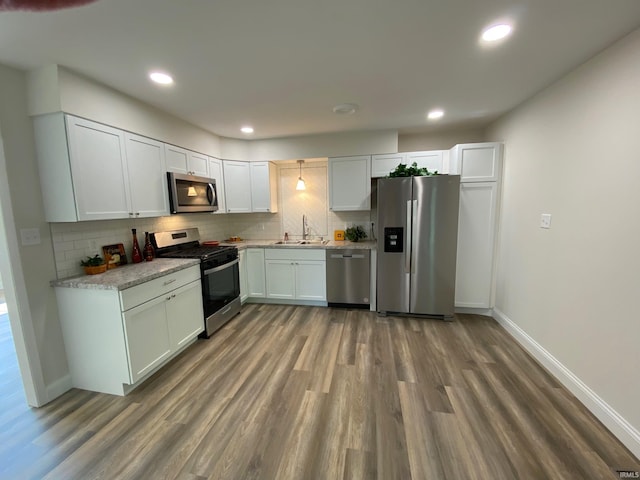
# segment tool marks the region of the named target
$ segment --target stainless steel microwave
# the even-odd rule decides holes
[[[218,210],[218,203],[216,185],[215,179],[171,172],[167,172],[170,204],[171,213],[183,213],[214,212]]]

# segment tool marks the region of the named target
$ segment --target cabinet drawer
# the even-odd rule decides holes
[[[198,264],[190,267],[149,281],[122,291],[120,293],[122,310],[125,311],[182,286],[200,278],[200,268]]]
[[[325,249],[319,249],[293,248],[284,247],[286,248],[275,248],[265,249],[265,259],[282,260],[325,260]]]

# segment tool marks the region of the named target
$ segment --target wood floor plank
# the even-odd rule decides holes
[[[457,315],[453,322],[396,316],[382,317],[365,310],[279,305],[250,304],[211,338],[197,341],[124,398],[73,389],[41,409],[28,409],[8,363],[0,369],[0,389],[0,479],[187,479],[297,480],[302,479],[391,479],[412,480],[617,478],[616,469],[640,470],[640,462],[581,404],[492,319],[475,315]],[[0,358],[11,358],[0,337]]]

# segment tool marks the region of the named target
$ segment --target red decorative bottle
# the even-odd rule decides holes
[[[138,242],[136,233],[136,229],[132,229],[133,243],[132,255],[132,259],[133,263],[138,263],[142,262],[142,256]]]
[[[150,239],[149,232],[145,232],[145,243],[143,249],[143,253],[145,261],[152,261],[155,255],[154,249],[152,244],[151,243]]]

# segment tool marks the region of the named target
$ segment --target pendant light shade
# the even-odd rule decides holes
[[[299,177],[297,181],[296,188],[299,191],[306,190],[306,187],[305,182],[301,175],[302,167],[303,162],[304,164],[304,160],[298,160],[297,162],[299,163],[300,169]]]

